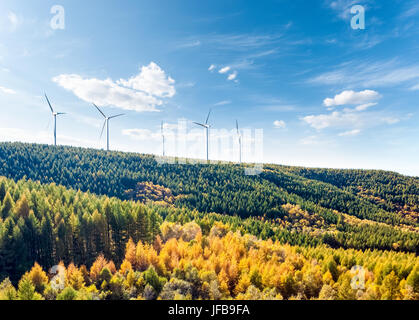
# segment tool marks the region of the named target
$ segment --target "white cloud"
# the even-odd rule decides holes
[[[139,75],[128,80],[120,80],[116,82],[108,78],[104,80],[93,78],[85,78],[76,74],[63,74],[53,78],[53,81],[65,89],[72,92],[79,98],[89,103],[93,102],[102,106],[114,106],[126,110],[131,110],[139,112],[152,111],[160,111],[155,107],[163,104],[162,98],[171,98],[176,92],[173,86],[174,80],[166,76],[163,70],[152,62],[149,66],[143,67]]]
[[[132,110],[140,112],[147,111],[158,111],[155,107],[162,104],[162,101],[148,94],[119,86],[110,79],[102,80],[93,78],[89,79],[85,79],[78,75],[74,74],[64,74],[53,78],[53,81],[62,87],[74,93],[79,98],[87,102],[93,102],[102,106],[113,106],[127,110]]]
[[[413,91],[418,91],[419,89],[419,84],[413,86],[409,89]]]
[[[345,137],[343,136],[353,136],[357,135],[361,133],[361,130],[359,129],[356,129],[352,130],[340,133],[339,136]]]
[[[315,129],[320,130],[328,128],[348,128],[351,130],[372,127],[383,124],[391,125],[399,122],[400,119],[392,117],[384,117],[378,113],[354,112],[354,109],[345,109],[342,111],[335,111],[328,114],[312,115],[304,117],[301,119]]]
[[[219,70],[220,75],[221,74],[224,74],[230,71],[231,69],[231,67],[227,66],[222,68]]]
[[[303,120],[307,123],[312,127],[318,130],[324,129],[330,127],[338,127],[352,125],[358,123],[359,119],[359,115],[355,113],[351,113],[335,111],[329,114],[313,115],[304,117]]]
[[[6,94],[12,94],[12,95],[16,94],[16,91],[13,90],[5,87],[0,86],[0,91]]]
[[[273,124],[274,124],[275,128],[282,129],[286,127],[286,125],[285,121],[281,120],[275,120]]]
[[[372,102],[370,101],[375,101],[382,97],[380,95],[378,92],[372,90],[368,90],[357,92],[351,90],[347,90],[337,95],[333,98],[328,98],[324,100],[324,105],[327,107],[339,106],[343,105],[347,105],[364,104]]]
[[[235,80],[237,77],[238,73],[239,72],[235,71],[229,75],[228,78],[229,81]]]
[[[158,97],[172,97],[175,95],[176,91],[174,87],[175,82],[172,78],[168,77],[165,73],[158,65],[152,62],[147,66],[143,66],[140,73],[136,76],[131,78],[128,80],[120,79],[117,84],[137,90],[145,92],[149,94],[154,95]]]
[[[19,25],[20,25],[21,21],[18,17],[14,12],[9,12],[8,15],[8,19],[10,23],[10,27],[12,31],[16,30]]]
[[[213,71],[216,69],[216,65],[212,64],[211,65],[208,69],[208,70],[212,72]]]

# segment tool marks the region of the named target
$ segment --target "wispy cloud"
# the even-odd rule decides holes
[[[224,100],[219,102],[218,102],[213,105],[216,106],[220,106],[227,105],[232,103],[232,101],[228,100]]]
[[[0,92],[2,92],[6,94],[10,94],[12,95],[16,94],[16,91],[12,89],[0,86]]]
[[[278,44],[283,35],[279,34],[253,34],[244,33],[240,34],[216,34],[204,36],[202,42],[213,45],[225,50],[244,51],[251,49],[256,49],[271,45]]]
[[[337,16],[342,19],[345,20],[349,19],[351,15],[351,9],[354,5],[359,4],[358,0],[325,0],[326,6],[327,6],[331,9],[336,12]],[[369,0],[364,0],[362,4],[365,5],[372,1]]]
[[[275,97],[266,96],[260,95],[251,95],[247,98],[251,101],[251,103],[255,105],[257,109],[262,110],[277,112],[289,112],[294,111],[299,108],[298,107],[298,106],[291,104],[288,103],[282,100]]]
[[[331,71],[323,73],[309,79],[307,82],[313,84],[340,85],[344,85],[353,87],[357,86],[370,87],[380,87],[403,84],[404,82],[415,81],[419,79],[419,63],[414,63],[409,65],[400,63],[397,58],[392,60],[382,61],[366,61],[362,62],[352,61],[342,64],[336,67]]]
[[[376,105],[379,103],[368,103],[360,105],[355,108],[355,111],[362,111],[366,110],[371,107]]]
[[[122,134],[129,137],[134,140],[141,141],[148,141],[152,140],[155,141],[160,140],[162,136],[160,132],[156,131],[154,132],[148,129],[141,129],[135,128],[133,129],[126,129],[122,130]]]
[[[178,49],[187,48],[192,48],[201,46],[201,44],[202,44],[200,40],[189,40],[191,41],[186,41],[178,44],[177,47]]]
[[[103,125],[103,119],[94,118],[86,116],[84,116],[76,114],[72,114],[70,115],[74,118],[79,122],[88,125],[92,127],[99,128]]]
[[[415,91],[419,90],[419,84],[415,85],[410,88],[410,90]]]
[[[406,8],[404,10],[401,14],[400,17],[403,18],[409,18],[414,16],[419,15],[419,3],[418,5],[417,1],[409,1],[411,2],[407,2]]]
[[[357,135],[361,133],[361,130],[359,129],[353,129],[355,130],[346,131],[339,134],[339,136],[344,137],[349,136],[353,136]]]
[[[52,144],[53,140],[52,133],[45,130],[39,131],[27,130],[19,128],[6,127],[0,128],[0,141],[6,141],[13,142],[15,141],[33,143],[39,143]],[[57,139],[61,145],[81,146],[85,147],[98,148],[98,141],[92,140],[75,138],[74,136],[70,136],[58,134]]]
[[[325,139],[317,135],[312,135],[303,138],[299,140],[299,144],[301,144],[307,146],[313,146],[329,144],[334,141],[329,139]]]

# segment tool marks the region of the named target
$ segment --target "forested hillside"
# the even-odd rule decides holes
[[[282,215],[274,220],[263,219],[256,217],[244,219],[239,217],[212,213],[204,213],[184,208],[176,208],[167,204],[126,201],[77,191],[53,184],[41,184],[37,182],[22,180],[17,183],[8,179],[0,178],[0,278],[9,277],[15,281],[36,262],[47,268],[59,261],[66,263],[91,264],[100,253],[119,264],[122,260],[124,247],[128,240],[150,242],[159,234],[162,221],[184,224],[196,222],[204,235],[209,235],[212,227],[219,222],[228,226],[229,230],[252,235],[262,239],[303,246],[316,246],[324,243],[333,247],[358,248],[394,249],[408,251],[415,251],[419,245],[417,233],[398,230],[384,225],[372,224],[353,226],[342,221],[339,226],[327,226],[318,214],[310,215],[296,206],[287,205],[282,208]],[[400,247],[394,248],[395,242]]]
[[[117,266],[102,255],[97,258],[91,266],[70,264],[66,267],[62,262],[54,279],[37,263],[25,274],[16,287],[7,279],[0,283],[0,299],[17,300],[96,300],[103,299],[112,300],[135,299],[193,300],[198,299],[280,300],[285,299],[360,300],[395,299],[414,300],[419,299],[419,259],[413,254],[376,251],[335,250],[322,246],[314,248],[293,247],[269,240],[264,242],[253,236],[232,233],[225,225],[218,223],[212,227],[208,236],[203,236],[200,227],[192,222],[183,226],[165,222],[161,227],[162,238],[158,237],[151,243],[128,241],[123,262]],[[354,276],[358,276],[357,287],[353,285]]]
[[[417,211],[417,179],[379,171],[358,171],[363,180],[354,179],[352,171],[309,169],[267,165],[260,176],[244,176],[244,167],[232,164],[190,165],[159,165],[152,156],[65,147],[2,143],[0,147],[0,299],[29,297],[35,299],[137,299],[210,298],[264,299],[346,299],[418,299],[419,267],[417,257],[419,242]],[[349,289],[350,269],[356,264],[367,269],[367,290],[357,292]],[[43,273],[60,262],[66,266],[65,290],[51,288],[51,278]]]
[[[260,176],[244,176],[244,167],[232,164],[190,165],[171,164],[159,165],[152,156],[77,148],[15,143],[0,143],[0,175],[16,180],[25,178],[47,183],[53,182],[76,190],[87,191],[100,195],[113,196],[123,200],[131,200],[160,202],[175,208],[185,208],[189,215],[192,209],[202,215],[218,213],[221,219],[239,220],[243,226],[245,221],[251,221],[253,231],[245,231],[266,238],[273,238],[293,244],[309,244],[326,243],[333,247],[364,249],[369,248],[418,251],[417,189],[419,184],[418,179],[397,175],[390,172],[354,170],[366,179],[360,187],[365,191],[363,195],[341,184],[322,181],[316,176],[305,177],[310,170],[317,170],[267,165]],[[364,195],[374,184],[379,178],[383,181],[393,181],[385,188],[379,188],[382,198],[397,199],[399,206],[394,199],[386,205]],[[396,176],[400,181],[400,187],[390,187],[396,184]],[[338,181],[338,171],[330,170],[334,175]],[[349,179],[352,186],[357,183]]]
[[[337,223],[337,216],[333,210],[362,218],[389,224],[402,224],[418,226],[419,180],[414,178],[406,177],[389,172],[380,172],[355,170],[340,174],[335,170],[317,171],[313,169],[302,169],[268,165],[261,176],[245,176],[243,167],[231,164],[193,165],[185,165],[173,164],[159,165],[152,156],[116,152],[108,153],[96,150],[66,147],[53,148],[43,145],[12,143],[0,143],[0,175],[17,180],[24,177],[44,183],[54,182],[64,186],[104,195],[127,199],[130,190],[135,189],[138,182],[148,182],[168,188],[176,196],[175,205],[184,206],[204,212],[213,212],[237,215],[241,217],[275,215],[282,205],[289,203],[299,205],[305,210],[321,214],[330,223]],[[366,196],[369,194],[387,199],[385,204]],[[327,178],[329,174],[315,174],[315,172],[328,172],[335,179]],[[410,215],[403,211],[400,207],[410,210]],[[346,184],[337,182],[347,180]],[[356,180],[353,176],[360,176]]]

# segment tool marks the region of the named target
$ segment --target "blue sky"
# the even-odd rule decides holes
[[[111,121],[111,149],[161,154],[160,123],[165,120],[169,129],[180,119],[187,120],[188,132],[198,137],[198,148],[187,156],[204,157],[202,130],[193,125],[191,121],[204,121],[209,109],[213,108],[211,119],[215,134],[218,129],[233,130],[237,118],[242,129],[263,129],[264,162],[315,167],[387,169],[419,177],[419,112],[419,3],[415,1],[342,0],[296,1],[123,1],[32,1],[8,0],[0,2],[0,140],[53,143],[51,115],[42,93],[46,91],[55,109],[69,114],[58,119],[58,144],[105,148],[105,138],[99,139],[102,123],[101,115],[92,107],[91,102],[98,103],[108,115],[124,112],[126,116]],[[350,8],[356,4],[365,6],[366,30],[352,30]],[[50,26],[52,5],[61,5],[65,10],[65,30],[53,30]],[[236,160],[234,153],[216,154],[210,151],[212,158]],[[168,139],[168,153],[176,155]]]

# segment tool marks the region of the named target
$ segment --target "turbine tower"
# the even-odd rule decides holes
[[[236,120],[236,128],[238,137],[239,145],[239,164],[241,164],[242,160],[242,138],[239,128],[238,120]]]
[[[107,131],[107,151],[109,151],[109,120],[119,117],[124,115],[125,114],[120,114],[112,116],[109,117],[105,115],[97,105],[93,103],[93,106],[101,113],[105,120],[104,121],[104,122],[101,133],[100,138],[103,136],[103,133],[106,125]]]
[[[205,128],[206,130],[206,153],[207,161],[209,161],[209,128],[212,127],[208,124],[209,118],[211,114],[212,110],[210,108],[208,115],[206,119],[205,124],[200,123],[196,122],[192,122],[195,124]]]
[[[57,138],[56,134],[57,124],[57,116],[61,115],[65,115],[67,113],[55,112],[46,94],[45,92],[45,97],[48,104],[51,110],[54,120],[54,146],[58,145],[57,144]]]
[[[165,157],[165,142],[164,127],[164,121],[162,121],[161,124],[161,129],[162,141],[163,153],[163,157]]]

